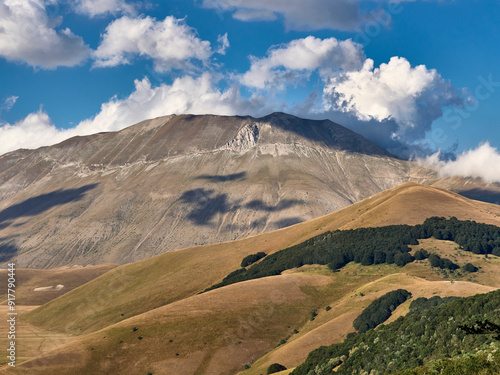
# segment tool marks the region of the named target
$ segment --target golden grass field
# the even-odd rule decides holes
[[[326,216],[277,231],[233,242],[183,249],[131,264],[117,267],[33,310],[24,312],[21,316],[24,322],[35,330],[41,343],[48,334],[61,336],[60,346],[52,352],[30,350],[23,359],[33,358],[14,371],[20,374],[194,374],[264,374],[270,363],[278,362],[290,368],[302,363],[309,352],[319,346],[341,341],[353,329],[352,322],[370,302],[391,290],[405,288],[415,296],[467,296],[500,288],[500,259],[493,256],[487,258],[457,250],[454,243],[429,239],[414,247],[429,249],[462,265],[469,262],[481,267],[478,274],[458,276],[432,269],[426,261],[414,262],[402,268],[391,265],[363,266],[352,263],[334,274],[324,266],[307,266],[285,272],[281,275],[239,283],[202,294],[197,293],[218,282],[230,272],[238,268],[242,258],[259,250],[269,254],[330,230],[394,224],[417,224],[432,216],[447,216],[500,225],[500,207],[467,199],[445,190],[416,184],[405,184]],[[392,319],[408,311],[408,301],[396,310]],[[314,321],[308,320],[313,309],[319,314]],[[32,337],[26,347],[36,347],[37,341]],[[276,347],[281,338],[287,343]],[[243,372],[245,364],[252,366]]]
[[[17,305],[24,305],[35,306],[42,305],[109,271],[117,266],[113,264],[104,264],[102,265],[79,267],[66,267],[55,269],[24,269],[16,275],[18,297],[16,299]],[[58,291],[33,291],[36,288],[52,286],[63,285],[62,289]],[[7,275],[7,270],[0,270],[0,285],[6,285]],[[0,290],[0,304],[5,302],[7,298],[6,289]]]

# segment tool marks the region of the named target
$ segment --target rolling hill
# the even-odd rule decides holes
[[[436,271],[425,261],[411,263],[402,268],[385,264],[366,267],[351,263],[335,274],[323,266],[306,266],[285,272],[281,275],[235,284],[206,293],[197,294],[239,267],[242,258],[258,251],[272,253],[327,231],[398,224],[417,224],[432,216],[456,217],[500,226],[500,207],[472,200],[439,188],[410,183],[388,190],[331,214],[283,229],[236,241],[172,251],[149,259],[115,268],[101,276],[23,315],[25,320],[38,329],[49,330],[73,337],[71,342],[22,365],[16,373],[63,374],[113,373],[156,374],[233,374],[244,369],[244,364],[251,365],[243,374],[262,374],[270,363],[284,363],[287,367],[300,365],[314,347],[342,341],[352,329],[352,322],[369,303],[386,292],[404,287],[415,296],[468,296],[497,289],[500,285],[497,276],[500,259],[464,252],[448,241],[426,240],[418,245],[452,258],[461,265],[471,261],[483,271],[472,276],[457,276]],[[394,312],[395,316],[404,315],[409,306],[405,303]],[[318,314],[313,321],[309,319],[313,310]],[[281,339],[286,342],[276,348]],[[129,359],[134,356],[133,367]]]

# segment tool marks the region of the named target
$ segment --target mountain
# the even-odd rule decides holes
[[[277,229],[318,217],[337,210],[381,191],[411,180],[429,180],[428,176],[418,177],[421,169],[409,162],[396,158],[356,133],[329,121],[304,120],[280,112],[263,118],[183,115],[163,117],[145,121],[118,132],[71,138],[57,145],[33,150],[19,150],[0,156],[0,263],[15,257],[19,266],[35,268],[111,263],[129,263],[168,251],[192,246],[233,240]]]
[[[27,347],[38,345],[48,332],[64,336],[55,352],[39,352],[40,356],[22,365],[20,369],[33,374],[143,373],[162,374],[234,374],[251,365],[243,374],[248,375],[265,373],[269,364],[279,362],[290,368],[303,363],[309,352],[319,346],[340,342],[353,330],[352,322],[372,301],[392,290],[403,288],[411,292],[414,297],[453,296],[469,296],[497,289],[500,258],[461,251],[454,242],[432,239],[422,240],[413,250],[423,248],[453,260],[461,266],[471,262],[483,271],[473,275],[437,271],[430,266],[428,261],[417,261],[401,267],[385,264],[365,266],[352,262],[338,272],[332,272],[325,266],[308,265],[284,272],[280,275],[242,282],[201,294],[203,290],[221,281],[226,275],[240,267],[241,259],[260,250],[270,254],[328,231],[399,224],[416,225],[431,216],[456,217],[460,219],[500,225],[500,206],[474,201],[440,188],[408,183],[386,191],[331,214],[286,228],[237,241],[172,251],[152,258],[114,268],[103,275],[23,315],[23,320],[33,333]],[[394,311],[392,320],[408,311],[409,300]],[[310,321],[312,310],[318,315]]]
[[[112,263],[122,264],[148,258],[171,250],[244,238],[310,220],[338,210],[382,191],[410,181],[431,184],[460,191],[475,199],[484,197],[493,202],[498,199],[500,188],[476,180],[451,178],[439,179],[435,171],[424,168],[415,163],[399,159],[355,133],[333,122],[307,120],[281,113],[275,113],[262,118],[242,117],[175,115],[148,120],[120,131],[72,138],[54,146],[31,150],[19,150],[0,156],[0,267],[15,257],[19,267],[41,268]]]

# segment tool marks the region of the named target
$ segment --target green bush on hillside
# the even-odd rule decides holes
[[[267,370],[267,374],[273,374],[287,369],[286,367],[278,363],[274,363],[270,365]]]
[[[438,255],[433,253],[434,254],[430,254],[429,258],[429,262],[432,267],[435,267],[443,269],[455,270],[461,267],[454,263],[450,260],[446,258],[442,258]]]
[[[479,270],[478,267],[477,267],[470,263],[466,263],[462,268],[464,271],[473,273],[478,271]]]
[[[415,259],[418,260],[423,260],[429,258],[430,255],[427,250],[421,249],[417,251],[416,251],[414,255]]]
[[[374,301],[366,308],[363,311],[353,322],[353,326],[359,333],[363,333],[373,328],[386,321],[397,307],[411,297],[411,293],[403,289],[399,289],[388,293],[387,293]]]
[[[252,264],[265,257],[267,254],[263,252],[257,252],[259,253],[249,255],[244,258],[241,263],[241,267],[246,267]]]

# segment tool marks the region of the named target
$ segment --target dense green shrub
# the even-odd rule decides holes
[[[312,310],[314,311],[311,311],[310,319],[308,320],[313,321],[314,321],[316,316],[318,315],[316,311],[317,310]]]
[[[273,363],[268,367],[267,372],[268,375],[271,374],[279,372],[287,369],[286,367],[282,365],[277,363]]]
[[[374,301],[354,320],[353,325],[356,330],[360,333],[363,333],[373,328],[386,321],[397,307],[411,297],[411,293],[403,289],[399,289],[388,293],[387,293]]]
[[[241,263],[241,267],[246,267],[252,264],[265,257],[267,254],[263,252],[257,252],[259,253],[249,255],[244,258]]]
[[[461,267],[454,263],[450,260],[446,258],[442,258],[436,254],[432,254],[428,257],[431,266],[443,269],[455,270]]]
[[[464,271],[473,273],[478,271],[478,267],[477,267],[470,263],[466,263],[462,268]]]
[[[417,260],[423,260],[429,258],[430,253],[429,255],[428,251],[424,250],[425,249],[421,249],[417,251],[416,251],[414,255],[414,258]]]

